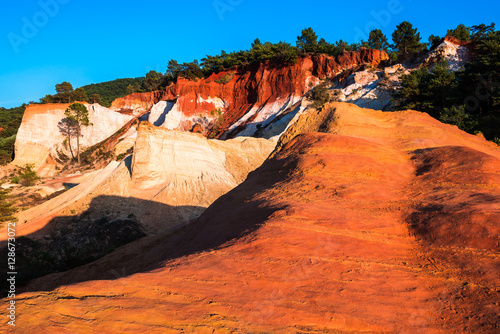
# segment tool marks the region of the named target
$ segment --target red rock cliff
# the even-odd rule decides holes
[[[242,67],[238,69],[212,74],[208,79],[191,80],[180,78],[163,92],[141,93],[132,94],[113,102],[113,108],[134,109],[137,105],[143,110],[149,110],[158,100],[175,101],[175,111],[180,113],[181,121],[168,125],[183,130],[189,130],[200,121],[200,116],[206,116],[210,119],[210,112],[215,109],[222,109],[224,113],[224,120],[221,131],[243,126],[251,122],[264,122],[272,116],[297,102],[310,89],[318,83],[320,79],[333,78],[342,71],[364,65],[376,66],[388,58],[387,52],[377,50],[363,49],[358,52],[345,52],[339,56],[315,55],[304,57],[298,60],[296,64],[287,65],[268,62]],[[266,114],[266,117],[258,117],[259,113]]]

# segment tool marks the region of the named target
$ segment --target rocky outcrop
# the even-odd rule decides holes
[[[296,64],[279,64],[268,62],[242,67],[236,70],[226,71],[215,74],[206,79],[191,80],[180,78],[163,92],[154,94],[153,93],[133,94],[113,102],[113,108],[131,108],[146,101],[140,110],[150,107],[149,121],[158,126],[186,131],[196,128],[206,135],[220,135],[223,139],[238,136],[251,136],[271,123],[276,118],[283,114],[286,110],[300,101],[305,93],[319,83],[321,79],[332,78],[344,71],[356,68],[362,65],[377,67],[381,62],[388,60],[388,54],[383,51],[364,49],[358,52],[346,52],[336,58],[325,55],[316,55],[300,58]],[[161,99],[154,106],[150,103]],[[218,123],[215,130],[213,123]]]
[[[16,138],[15,149],[15,159],[12,164],[20,166],[30,163],[34,163],[41,175],[49,175],[54,172],[54,169],[57,164],[55,160],[58,156],[57,150],[70,154],[68,148],[70,144],[73,148],[73,152],[76,152],[76,138],[72,137],[71,142],[64,144],[67,137],[61,127],[61,122],[65,117],[64,112],[70,104],[34,104],[27,107],[20,127]],[[82,136],[80,139],[81,148],[87,148],[100,142],[114,134],[128,122],[133,118],[133,116],[119,113],[96,104],[85,104],[89,112],[89,119],[92,125],[87,127],[82,127]]]
[[[280,64],[269,62],[246,66],[212,75],[206,79],[190,80],[182,78],[162,91],[143,93],[134,93],[114,101],[110,109],[97,105],[87,105],[93,126],[85,127],[81,141],[82,148],[89,147],[107,138],[117,131],[133,118],[141,116],[157,126],[173,130],[195,131],[211,137],[232,138],[238,136],[252,136],[259,132],[265,132],[265,128],[278,119],[283,120],[283,116],[302,99],[305,93],[325,78],[332,78],[344,71],[357,68],[362,65],[375,66],[388,59],[387,52],[363,49],[358,52],[346,52],[337,57],[322,55],[316,55],[300,58],[296,64]],[[58,124],[64,117],[64,111],[69,104],[47,104],[43,105],[32,105],[27,108],[16,142],[16,157],[14,164],[34,163],[42,175],[53,174],[58,160],[58,151],[70,157],[71,151],[63,142],[65,137],[58,128]],[[135,139],[135,127],[127,130],[127,135],[118,142],[120,146],[113,150],[116,154],[121,154],[129,150]],[[277,127],[267,133],[275,132]]]
[[[32,291],[67,284],[50,292],[31,292],[20,295],[16,303],[17,311],[23,315],[23,330],[31,332],[69,328],[73,331],[122,331],[132,329],[137,332],[250,332],[285,333],[301,331],[311,333],[365,332],[376,333],[412,333],[495,332],[499,325],[499,280],[496,269],[499,265],[500,177],[500,150],[497,145],[439,122],[425,114],[413,111],[388,113],[358,108],[350,103],[327,104],[321,111],[304,112],[286,132],[273,156],[242,184],[218,200],[187,230],[174,239],[157,238],[134,243],[86,267],[40,279],[28,287]]]
[[[147,112],[151,109],[153,105],[159,101],[159,96],[162,94],[158,92],[149,92],[147,93],[136,93],[130,94],[122,98],[119,98],[113,101],[111,108],[112,110],[124,112],[130,111],[135,116],[141,115]]]
[[[235,187],[245,179],[249,172],[260,166],[273,149],[277,142],[255,138],[239,138],[226,141],[208,140],[200,134],[167,130],[143,121],[138,127],[133,156],[120,163],[112,162],[105,169],[86,175],[74,188],[43,204],[19,214],[19,221],[27,222],[18,229],[18,235],[31,234],[43,228],[56,217],[75,216],[85,213],[86,218],[99,219],[104,213],[112,219],[133,215],[138,217],[142,227],[149,233],[157,233],[172,230],[199,216],[216,199]]]
[[[442,60],[446,60],[450,66],[453,71],[457,71],[461,69],[469,59],[469,53],[468,47],[470,46],[470,42],[462,41],[455,38],[451,36],[446,36],[441,44],[436,48],[427,54],[423,59],[419,61],[419,67],[428,66],[426,67],[431,67],[437,63]]]
[[[462,68],[469,58],[469,43],[447,36],[439,46],[422,57],[416,60],[411,64],[402,65],[398,64],[384,68],[383,71],[364,70],[353,73],[345,79],[339,80],[338,84],[335,88],[339,90],[336,96],[336,101],[353,103],[360,107],[378,110],[391,110],[393,107],[392,101],[394,92],[400,88],[400,77],[404,74],[408,74],[412,71],[421,68],[425,66],[430,68],[440,61],[446,60],[450,66],[451,70],[456,71]]]

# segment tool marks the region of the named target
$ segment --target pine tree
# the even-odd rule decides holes
[[[387,39],[386,35],[382,33],[383,32],[379,29],[375,29],[371,31],[369,35],[368,46],[373,49],[382,50],[387,50],[389,47],[388,39]]]
[[[298,48],[298,49],[306,53],[311,52],[315,52],[317,49],[318,42],[317,41],[318,37],[311,27],[302,30],[302,32],[301,36],[299,36],[298,35],[296,44]]]
[[[81,126],[87,126],[91,125],[88,117],[89,115],[88,111],[85,105],[78,103],[74,103],[68,107],[65,112],[66,117],[68,118],[69,124],[74,127],[76,133],[77,143],[77,156],[78,164],[81,164],[80,155],[79,139],[81,135]]]
[[[406,54],[410,53],[414,53],[422,51],[423,47],[423,43],[420,43],[421,38],[419,33],[416,28],[413,28],[412,24],[406,21],[404,21],[398,25],[395,31],[393,32],[392,37],[394,44],[394,48],[400,52]]]
[[[466,41],[469,40],[471,34],[470,32],[470,28],[467,27],[463,24],[459,24],[455,29],[447,31],[447,36],[452,36],[460,40]]]

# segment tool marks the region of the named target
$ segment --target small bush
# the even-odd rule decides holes
[[[34,185],[39,178],[34,168],[34,164],[26,164],[25,166],[21,168],[21,172],[19,173],[19,177],[23,184],[28,187]]]
[[[16,184],[20,182],[20,180],[19,176],[16,176],[12,177],[12,178],[10,182],[14,184]]]
[[[215,139],[218,134],[224,122],[224,118],[223,114],[222,109],[218,108],[218,109],[211,110],[210,114],[214,117],[217,116],[215,120],[212,124],[208,138],[211,139]]]
[[[0,190],[0,222],[4,222],[6,221],[13,220],[14,218],[13,214],[17,211],[13,206],[13,202],[9,201],[10,197],[8,191],[4,190]]]
[[[439,121],[450,124],[455,125],[460,129],[468,132],[472,132],[475,127],[477,126],[477,122],[471,117],[471,115],[466,112],[464,106],[453,106],[450,108],[444,108],[440,114]]]
[[[226,73],[224,76],[217,80],[215,80],[215,82],[221,84],[225,84],[229,82],[233,79],[234,75],[235,74],[230,73]]]
[[[311,93],[311,99],[314,101],[313,106],[315,108],[320,108],[330,100],[330,96],[327,89],[326,84],[320,84],[313,89]]]

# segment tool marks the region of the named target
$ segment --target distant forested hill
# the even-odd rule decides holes
[[[14,145],[17,132],[20,126],[25,109],[25,105],[19,107],[7,109],[0,106],[0,128],[3,128],[0,132],[0,166],[8,163],[11,161],[14,149]]]
[[[130,93],[130,87],[140,87],[143,85],[144,79],[143,77],[139,78],[130,78],[118,79],[111,81],[100,83],[87,85],[82,87],[85,91],[86,94],[89,98],[95,94],[99,94],[101,101],[101,105],[108,107],[110,107],[112,102],[117,98],[123,97]]]

